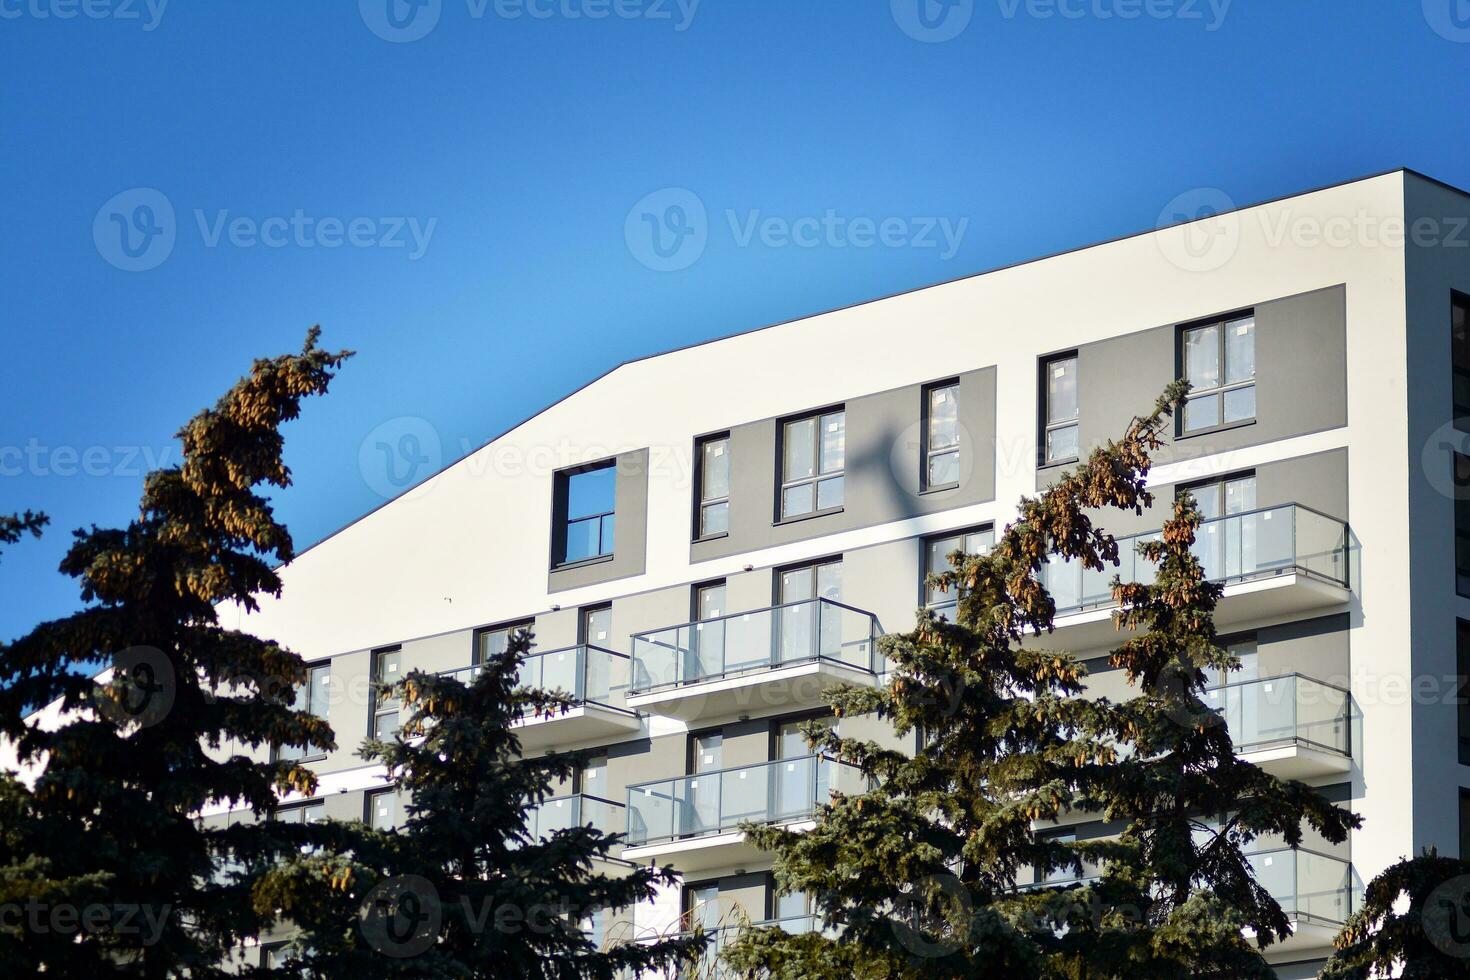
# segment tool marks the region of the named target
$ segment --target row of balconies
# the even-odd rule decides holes
[[[535,654],[523,665],[523,684],[567,693],[576,707],[552,718],[525,718],[517,726],[524,751],[537,752],[617,740],[640,733],[644,712],[697,724],[745,713],[781,713],[817,707],[825,690],[837,684],[877,685],[886,669],[876,643],[881,630],[874,614],[830,599],[814,599],[643,632],[631,637],[631,656],[590,644]],[[534,809],[528,828],[537,835],[585,823],[623,837],[613,855],[627,862],[671,865],[686,875],[757,864],[762,857],[738,829],[746,821],[802,829],[831,791],[861,792],[867,784],[859,771],[821,756],[806,756],[629,785],[623,804],[586,795],[547,800]],[[1222,627],[1287,618],[1342,604],[1349,598],[1349,550],[1346,525],[1299,505],[1286,505],[1204,522],[1195,548],[1209,578],[1226,586],[1216,620]],[[1350,693],[1302,674],[1234,682],[1207,692],[1207,703],[1221,714],[1241,756],[1284,778],[1311,779],[1346,773],[1352,762]],[[1250,856],[1257,877],[1291,916],[1296,932],[1277,951],[1324,946],[1352,908],[1351,869],[1347,862],[1306,850],[1281,849]],[[1057,643],[1082,648],[1114,639],[1109,583],[1115,570],[1097,574],[1060,561],[1045,569],[1045,581],[1057,604]],[[1122,579],[1147,581],[1152,570],[1133,550],[1141,535],[1119,540]],[[954,602],[934,607],[938,614],[953,616]]]
[[[656,714],[689,723],[705,723],[747,714],[772,714],[820,707],[824,691],[838,684],[877,685],[887,670],[877,644],[881,629],[874,614],[830,599],[818,598],[642,632],[631,637],[631,656],[590,644],[534,654],[526,660],[520,677],[525,685],[564,692],[576,703],[570,711],[550,717],[527,717],[517,727],[524,752],[538,752],[615,740],[640,732],[640,714]],[[1348,539],[1345,524],[1299,505],[1290,504],[1204,522],[1195,548],[1209,578],[1226,586],[1216,617],[1219,627],[1278,620],[1341,604],[1349,598]],[[1302,779],[1346,770],[1349,699],[1342,689],[1295,675],[1230,685],[1211,694],[1231,723],[1236,743],[1257,762],[1273,764],[1281,775]],[[1116,638],[1108,584],[1114,573],[1085,570],[1076,563],[1060,562],[1045,567],[1044,578],[1057,603],[1057,635],[1045,641],[1081,650]],[[1153,569],[1135,554],[1133,544],[1154,534],[1120,539],[1121,578],[1148,581]],[[953,601],[933,607],[938,614],[954,616]],[[453,672],[471,680],[478,667]]]

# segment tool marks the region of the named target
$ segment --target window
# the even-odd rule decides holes
[[[532,623],[528,621],[512,624],[482,629],[477,632],[474,659],[475,666],[481,666],[504,655],[515,632],[519,630],[531,628]]]
[[[719,887],[717,883],[687,884],[684,889],[683,902],[686,929],[691,931],[697,928],[713,933],[719,929],[721,922],[719,896]]]
[[[401,679],[402,649],[395,647],[372,652],[372,681],[374,709],[372,723],[372,737],[381,740],[392,739],[399,727],[399,703],[395,686]]]
[[[585,756],[574,776],[574,793],[606,800],[611,798],[607,777],[608,754],[605,750]]]
[[[558,474],[556,493],[559,518],[555,551],[557,564],[568,564],[610,556],[614,553],[615,531],[616,466],[613,460],[596,466]]]
[[[611,642],[612,605],[600,605],[591,607],[586,607],[580,610],[579,636],[581,643],[607,648]]]
[[[1273,542],[1269,535],[1270,526],[1259,523],[1260,515],[1249,517],[1235,517],[1256,511],[1256,478],[1252,472],[1203,483],[1180,487],[1178,493],[1189,492],[1194,496],[1203,521],[1198,531],[1192,552],[1202,565],[1205,578],[1212,581],[1232,580],[1260,570],[1258,544],[1269,552]],[[1263,516],[1269,520],[1270,511]]]
[[[778,575],[778,614],[775,622],[777,664],[820,658],[839,658],[843,655],[842,617],[823,612],[823,604],[812,600],[824,599],[841,602],[842,562],[838,559],[781,570]]]
[[[374,830],[389,831],[396,829],[398,825],[398,806],[396,789],[389,788],[368,793],[366,799],[367,824]]]
[[[780,516],[784,519],[841,509],[844,501],[845,413],[842,409],[785,422],[782,429],[782,471],[780,505]]]
[[[1043,418],[1044,422],[1043,445],[1043,461],[1048,465],[1077,459],[1079,450],[1079,429],[1078,368],[1076,352],[1047,359],[1043,364],[1044,394]]]
[[[1457,688],[1456,692],[1458,740],[1458,757],[1461,765],[1470,765],[1470,622],[1463,620],[1456,620],[1457,672]]]
[[[1206,667],[1202,669],[1206,679],[1205,686],[1208,692],[1218,692],[1227,686],[1259,679],[1259,666],[1258,643],[1254,636],[1219,641],[1219,645],[1241,663],[1239,670],[1227,671],[1214,667]],[[1213,708],[1221,710],[1223,703],[1217,693],[1206,696],[1206,701]]]
[[[729,525],[730,463],[728,434],[703,438],[698,445],[698,492],[697,539],[728,533]]]
[[[1191,388],[1181,418],[1181,432],[1187,434],[1201,432],[1252,420],[1256,417],[1254,315],[1246,315],[1214,323],[1188,327],[1182,329],[1180,358],[1183,377],[1190,382]]]
[[[325,818],[325,805],[323,801],[318,800],[295,805],[278,807],[273,816],[276,821],[284,823],[301,824],[312,824],[322,822]]]
[[[723,674],[725,670],[725,644],[726,622],[717,621],[727,613],[725,580],[694,585],[692,595],[692,612],[694,625],[688,636],[688,641],[682,654],[681,676],[687,680],[711,677]]]
[[[308,666],[306,682],[295,690],[292,707],[299,711],[304,711],[323,719],[328,718],[330,663]],[[308,752],[305,746],[282,745],[276,748],[275,756],[278,761],[310,761],[325,758],[325,752],[314,747]]]
[[[1043,885],[1055,885],[1071,883],[1079,880],[1079,876],[1073,867],[1064,866],[1042,873],[1038,868],[1035,874],[1035,883]],[[1046,835],[1051,842],[1071,845],[1077,843],[1077,835],[1073,832]]]
[[[947,607],[952,611],[957,603],[957,595],[954,591],[943,592],[929,584],[929,576],[952,569],[948,556],[957,550],[963,550],[966,554],[979,555],[987,553],[994,544],[994,532],[992,527],[988,527],[952,533],[937,537],[926,539],[924,543],[924,601],[926,606],[933,608]]]
[[[581,920],[579,924],[583,933],[596,950],[603,950],[609,948],[608,941],[608,931],[612,923],[613,915],[612,911],[606,908],[597,910]]]
[[[1470,458],[1455,452],[1452,456],[1454,491],[1456,578],[1457,593],[1464,597],[1470,597]]]
[[[815,905],[810,894],[805,892],[780,892],[777,888],[773,876],[768,875],[767,892],[770,911],[769,918],[775,921],[783,931],[794,935],[814,931]]]
[[[1254,473],[1247,473],[1207,482],[1179,487],[1179,493],[1187,491],[1192,494],[1204,520],[1209,521],[1232,515],[1245,513],[1256,509],[1256,482]]]
[[[930,490],[958,486],[960,478],[960,455],[958,405],[959,385],[957,381],[926,387],[924,401],[924,488]]]
[[[1464,429],[1470,422],[1470,297],[1460,293],[1452,293],[1452,355],[1454,419]]]

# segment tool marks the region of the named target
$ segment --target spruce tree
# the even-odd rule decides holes
[[[983,973],[1011,977],[1042,976],[1047,953],[1019,908],[1015,881],[1028,866],[1046,872],[1081,865],[1075,851],[1034,831],[1037,822],[1058,818],[1072,803],[1079,766],[1107,762],[1113,750],[1084,734],[1093,707],[1081,698],[1083,669],[1070,654],[1023,645],[1026,636],[1050,632],[1056,606],[1040,580],[1048,556],[1064,556],[1097,571],[1117,560],[1117,542],[1089,518],[1087,508],[1117,507],[1139,512],[1151,502],[1144,481],[1177,392],[1170,389],[1149,415],[1134,420],[1121,438],[1093,451],[1086,463],[1038,496],[1021,499],[1018,520],[1007,526],[987,555],[951,555],[957,567],[934,576],[933,585],[958,592],[956,623],[921,610],[915,631],[882,639],[891,679],[882,689],[848,689],[828,695],[837,717],[874,713],[890,721],[899,736],[918,736],[918,750],[911,755],[814,727],[807,730],[818,751],[862,770],[874,783],[868,793],[836,797],[820,810],[815,828],[803,833],[753,825],[745,830],[755,844],[776,853],[775,875],[782,890],[812,894],[827,933],[790,936],[771,930],[751,930],[726,951],[726,961],[744,977],[969,977]]]
[[[49,523],[49,519],[44,513],[38,514],[28,510],[21,514],[0,515],[0,544],[12,544],[18,541],[27,533],[37,538],[41,536],[44,525]]]
[[[579,753],[523,758],[513,724],[527,712],[548,716],[571,707],[564,695],[518,687],[518,672],[532,640],[526,631],[516,633],[504,654],[487,662],[470,685],[454,677],[413,672],[396,688],[409,717],[392,742],[369,741],[360,754],[385,766],[388,778],[409,797],[404,824],[391,833],[344,826],[332,848],[303,856],[266,876],[256,887],[260,912],[279,910],[295,926],[293,970],[312,977],[458,977],[503,980],[582,978],[605,980],[694,961],[705,940],[697,937],[596,948],[581,923],[599,910],[625,909],[655,897],[655,888],[677,882],[671,870],[646,867],[611,869],[601,863],[619,838],[586,825],[557,831],[545,840],[532,837],[526,826],[527,808],[551,796],[553,781],[569,777],[582,759]]]
[[[1138,544],[1139,554],[1158,570],[1150,583],[1113,581],[1117,627],[1132,634],[1110,654],[1110,666],[1122,670],[1138,695],[1120,703],[1098,700],[1085,725],[1090,738],[1121,749],[1115,759],[1082,767],[1074,807],[1124,824],[1118,837],[1074,846],[1080,857],[1101,868],[1100,878],[1085,885],[1032,896],[1046,926],[1036,937],[1049,951],[1049,975],[1061,977],[1226,978],[1274,976],[1258,949],[1290,935],[1291,923],[1274,898],[1257,882],[1244,851],[1266,835],[1298,847],[1306,825],[1337,844],[1360,820],[1300,782],[1279,779],[1237,756],[1225,721],[1204,702],[1207,668],[1226,675],[1240,666],[1218,643],[1213,618],[1223,587],[1207,581],[1194,547],[1201,516],[1190,494],[1181,492],[1159,536]],[[1044,907],[1055,907],[1057,893],[1083,915],[1049,916]]]
[[[1470,861],[1439,856],[1432,848],[1415,858],[1405,859],[1385,870],[1365,887],[1362,907],[1352,915],[1335,941],[1336,950],[1320,975],[1321,980],[1367,980],[1371,978],[1395,976],[1410,980],[1437,980],[1470,977]]]
[[[279,791],[313,789],[312,773],[293,762],[254,762],[233,747],[287,744],[333,747],[326,722],[290,708],[284,695],[305,679],[301,659],[280,645],[219,626],[216,605],[224,602],[255,609],[258,596],[279,594],[281,583],[271,565],[292,559],[292,540],[256,487],[290,485],[280,426],[297,417],[302,398],[323,393],[348,352],[324,352],[313,327],[300,354],[256,361],[249,375],[181,429],[182,464],[147,475],[138,517],[123,528],[78,530],[60,571],[79,580],[84,609],[46,623],[0,650],[0,735],[27,776],[0,781],[0,903],[17,913],[0,921],[0,976],[101,977],[218,976],[226,952],[262,927],[250,893],[249,869],[262,867],[304,844],[303,829],[265,822],[210,829],[195,818],[211,803],[269,811]],[[50,704],[59,711],[53,726],[26,723],[29,711]],[[5,522],[5,540],[38,526],[33,514]],[[94,681],[82,667],[110,667]]]

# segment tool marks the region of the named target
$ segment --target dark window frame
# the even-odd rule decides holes
[[[1451,356],[1452,382],[1452,410],[1456,427],[1463,429],[1470,429],[1470,366],[1463,368],[1456,365],[1456,346],[1453,323],[1455,314],[1458,309],[1463,309],[1466,323],[1466,346],[1470,348],[1470,294],[1451,289]],[[1467,398],[1462,402],[1458,395],[1463,390]]]
[[[1252,360],[1256,361],[1255,354],[1257,334],[1256,311],[1253,306],[1235,311],[1178,324],[1175,329],[1175,378],[1183,380],[1186,376],[1186,337],[1189,331],[1215,326],[1219,327],[1219,366],[1221,383],[1214,388],[1191,390],[1186,399],[1186,403],[1177,410],[1174,429],[1176,440],[1218,433],[1256,424],[1259,418],[1259,400],[1256,401],[1256,412],[1250,418],[1228,422],[1224,421],[1224,397],[1227,392],[1246,388],[1259,389],[1259,370],[1254,372],[1249,382],[1225,383],[1227,373],[1225,328],[1229,323],[1249,317],[1252,321]],[[1221,423],[1192,429],[1185,429],[1187,403],[1209,395],[1221,398]]]
[[[1077,394],[1077,410],[1074,417],[1054,423],[1050,421],[1049,373],[1052,366],[1060,362],[1069,360],[1073,362],[1077,378],[1080,383],[1080,349],[1070,349],[1043,355],[1038,360],[1038,441],[1037,452],[1038,466],[1044,468],[1068,465],[1079,461],[1082,448],[1080,427],[1081,409],[1081,395],[1080,386]],[[1068,428],[1075,427],[1078,433],[1078,452],[1070,457],[1049,458],[1048,437],[1051,432]]]
[[[327,697],[329,702],[325,707],[330,708],[331,692],[331,685],[332,657],[327,657],[303,664],[308,675],[305,683],[306,689],[311,690],[313,671],[325,668],[328,672]],[[325,751],[318,751],[311,754],[306,754],[306,748],[302,747],[303,755],[295,759],[285,759],[279,755],[283,746],[274,744],[271,748],[271,762],[289,761],[299,763],[317,762],[326,759],[329,753]],[[312,711],[315,716],[324,720],[331,721],[327,713],[319,714]]]
[[[820,566],[834,563],[840,566],[844,564],[844,553],[840,552],[773,567],[771,580],[772,588],[772,608],[786,604],[783,600],[781,593],[781,578],[786,573],[805,570],[814,570]],[[806,600],[790,600],[794,601],[808,601]],[[815,577],[813,583],[815,589]]]
[[[398,793],[396,785],[367,790],[364,794],[364,822],[368,827],[373,828],[373,819],[372,815],[373,805],[377,798],[386,795],[391,795],[395,797],[395,826],[391,829],[396,830],[398,813],[397,798]]]
[[[469,666],[483,666],[485,662],[481,653],[482,637],[487,634],[503,631],[513,632],[518,629],[524,629],[534,632],[535,622],[535,617],[523,617],[475,627],[471,632],[472,645],[470,662]]]
[[[690,604],[689,623],[703,622],[700,616],[700,605],[699,600],[701,591],[708,588],[719,587],[726,589],[726,596],[728,600],[728,577],[717,577],[692,583],[689,588]],[[727,610],[720,615],[729,614]]]
[[[616,537],[618,457],[615,456],[557,471],[553,475],[553,502],[551,556],[550,564],[553,571],[612,561],[616,556]],[[570,512],[570,484],[574,477],[604,469],[613,469],[613,508],[609,511],[573,516]],[[598,554],[572,560],[566,558],[570,526],[592,520],[598,520]],[[613,519],[612,535],[607,535],[606,524],[609,517]],[[610,550],[605,550],[604,536],[611,537]]]
[[[696,542],[715,540],[729,536],[729,516],[731,501],[731,487],[727,486],[727,493],[722,497],[704,498],[704,452],[707,445],[721,441],[725,443],[726,466],[729,468],[731,432],[726,430],[701,436],[695,438],[693,513],[693,531],[692,540]],[[722,503],[726,506],[726,531],[708,533],[704,531],[703,515],[706,508]],[[731,473],[727,471],[727,485],[730,480]]]
[[[950,600],[946,599],[944,603],[930,603],[927,582],[928,575],[937,570],[929,567],[929,552],[931,544],[942,539],[956,537],[963,538],[973,534],[989,531],[992,536],[992,549],[994,545],[995,521],[986,521],[981,523],[947,531],[924,535],[920,539],[921,554],[919,588],[919,604],[923,609],[945,604]],[[959,595],[954,594],[953,598],[957,600]]]
[[[1183,482],[1174,485],[1174,497],[1176,501],[1180,494],[1187,491],[1198,500],[1197,489],[1219,485],[1222,489],[1222,507],[1224,502],[1223,491],[1225,484],[1237,480],[1248,478],[1257,480],[1259,475],[1257,468],[1250,467],[1241,470],[1224,473],[1215,476]]]
[[[960,378],[952,378],[923,385],[921,389],[921,426],[920,483],[921,493],[940,492],[960,488],[961,481],[958,475],[963,462],[958,415],[959,410]],[[936,391],[951,389],[956,406],[956,437],[954,445],[935,450],[931,441],[932,396]],[[952,453],[956,455],[956,479],[942,484],[930,484],[931,461],[937,456],[943,456]]]
[[[1450,455],[1451,477],[1455,494],[1453,502],[1454,510],[1454,537],[1456,584],[1456,595],[1470,599],[1470,456],[1453,451]],[[1463,476],[1461,462],[1464,461]]]
[[[296,813],[303,814],[307,809],[321,806],[324,820],[326,796],[318,796],[285,804],[276,805],[270,809],[268,820],[280,822],[282,814],[289,814]]]
[[[776,420],[776,437],[774,526],[841,513],[846,509],[846,461],[847,403],[838,403],[821,408],[800,412]],[[785,473],[786,450],[786,431],[789,425],[808,420],[813,420],[813,454],[814,472],[812,476],[788,481]],[[825,473],[821,471],[822,419],[835,414],[843,415],[843,467],[839,470]],[[783,510],[786,489],[808,484],[812,486],[813,510],[800,514],[787,516]],[[822,508],[818,506],[819,483],[839,477],[843,482],[843,502],[837,506]]]
[[[591,603],[578,607],[577,612],[577,633],[579,646],[601,646],[598,642],[588,635],[588,615],[606,610],[611,615],[614,603],[610,601]],[[606,642],[611,643],[611,638]]]
[[[780,731],[783,726],[794,723],[802,723],[823,718],[831,718],[835,728],[839,720],[830,707],[819,707],[796,712],[768,717],[768,737],[767,762],[777,762],[782,760],[778,753],[779,749]]]
[[[721,771],[724,767],[723,758],[723,745],[727,728],[727,724],[719,724],[687,732],[686,739],[685,768],[684,777],[699,775],[695,770],[696,743],[698,738],[706,735],[717,734],[721,735]]]
[[[377,738],[379,718],[390,713],[400,714],[394,733],[401,730],[403,719],[401,715],[402,704],[394,697],[384,697],[383,690],[384,685],[379,675],[379,657],[395,652],[400,654],[400,668],[403,664],[401,657],[403,650],[402,644],[393,644],[372,649],[370,653],[369,673],[372,702],[368,719],[368,738]],[[407,674],[400,672],[400,680]],[[394,680],[389,688],[399,682]]]

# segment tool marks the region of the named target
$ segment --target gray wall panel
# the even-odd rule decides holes
[[[602,583],[641,574],[646,570],[648,503],[649,449],[619,454],[616,461],[615,502],[616,523],[613,556],[610,560],[594,561],[561,568],[552,567],[548,574],[548,592],[555,592]]]
[[[954,489],[920,493],[923,384],[853,398],[845,403],[846,423],[844,510],[838,513],[789,522],[777,522],[778,436],[780,420],[770,419],[733,427],[730,432],[731,472],[730,529],[728,536],[692,543],[691,558],[695,562],[993,500],[995,492],[995,432],[996,398],[995,369],[990,367],[960,375],[961,485]]]
[[[1340,286],[1256,304],[1257,421],[1222,431],[1168,439],[1154,456],[1157,464],[1213,454],[1345,425],[1347,420],[1346,383],[1346,289]],[[1121,435],[1135,416],[1149,409],[1162,389],[1176,377],[1178,324],[1170,324],[1082,346],[1078,349],[1079,441],[1084,450]],[[1048,485],[1065,466],[1048,466],[1038,470],[1038,486]]]

